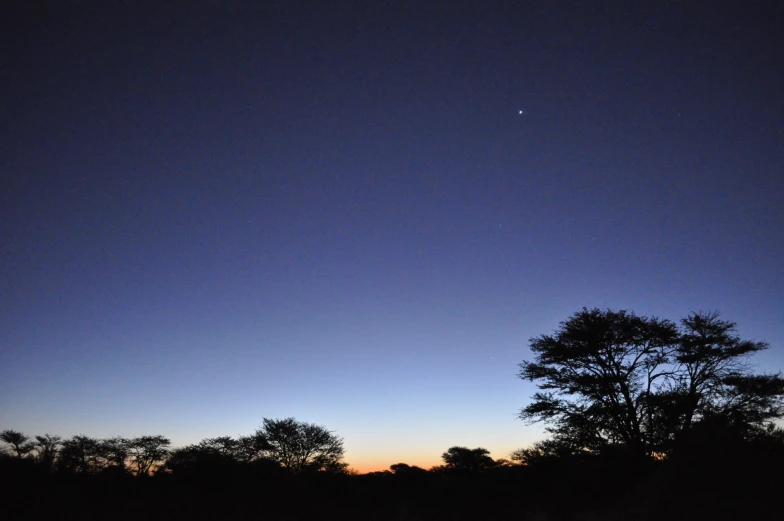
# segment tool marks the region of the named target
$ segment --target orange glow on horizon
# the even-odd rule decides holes
[[[428,470],[433,467],[443,465],[442,455],[445,449],[441,449],[437,447],[426,446],[413,448],[408,450],[380,451],[367,450],[363,451],[351,451],[346,456],[345,460],[353,470],[361,474],[386,471],[390,470],[391,465],[402,463]],[[490,449],[492,459],[509,459],[509,454],[515,449],[508,446],[499,448]]]
[[[404,460],[406,459],[392,461],[386,460],[374,460],[369,461],[365,460],[360,463],[350,463],[350,468],[351,468],[361,474],[376,472],[386,471],[390,470],[390,466],[399,463],[404,463],[411,466],[416,466],[427,470],[434,466],[444,463],[438,458],[434,459],[422,460]]]

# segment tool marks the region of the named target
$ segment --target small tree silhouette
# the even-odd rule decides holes
[[[5,430],[0,433],[0,440],[11,446],[12,449],[18,458],[22,458],[31,452],[34,448],[34,444],[29,442],[29,438],[21,432],[13,430]]]
[[[455,446],[447,450],[442,456],[445,466],[449,469],[468,471],[475,472],[496,466],[495,462],[489,455],[489,450],[482,448],[469,449],[465,447]]]

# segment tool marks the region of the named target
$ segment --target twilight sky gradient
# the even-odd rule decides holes
[[[95,2],[43,8],[33,1],[2,8],[0,167],[3,176],[0,265],[0,428],[94,436],[166,434],[179,446],[210,436],[251,433],[265,417],[288,417],[324,424],[345,438],[348,463],[360,470],[377,470],[401,461],[429,467],[450,445],[483,446],[498,458],[543,436],[515,418],[535,389],[516,378],[517,364],[528,356],[527,338],[549,332],[581,306],[620,308],[675,319],[692,310],[712,308],[738,323],[741,335],[772,343],[757,361],[766,372],[784,367],[784,42],[780,36],[784,13],[775,3],[737,2],[737,9],[696,2],[484,2],[324,2],[205,2],[187,10],[144,2]]]

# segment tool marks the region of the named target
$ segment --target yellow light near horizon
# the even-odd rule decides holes
[[[404,463],[412,466],[416,466],[425,469],[429,469],[434,466],[440,465],[442,462],[439,457],[425,460],[410,460],[402,459],[393,461],[387,458],[381,458],[354,464],[350,465],[353,469],[362,474],[389,470],[391,465],[399,463]]]

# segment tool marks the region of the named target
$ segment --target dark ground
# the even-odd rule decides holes
[[[314,519],[370,520],[473,520],[488,519],[587,520],[703,519],[720,520],[775,518],[781,514],[779,495],[784,488],[784,455],[780,447],[762,449],[730,444],[713,437],[663,462],[632,462],[620,456],[550,461],[531,467],[501,467],[478,473],[412,471],[358,475],[287,475],[279,469],[230,466],[199,469],[188,475],[160,475],[142,479],[116,472],[96,476],[44,472],[30,461],[3,458],[0,468],[4,491],[1,519],[145,519],[231,519],[248,518],[297,520]]]

